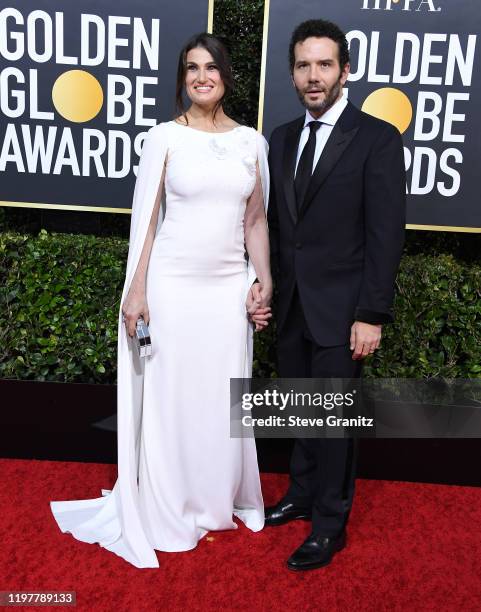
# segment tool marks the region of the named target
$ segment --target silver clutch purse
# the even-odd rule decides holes
[[[148,326],[144,321],[142,317],[139,317],[136,323],[136,329],[134,338],[138,351],[140,358],[151,355],[152,349],[150,334]]]

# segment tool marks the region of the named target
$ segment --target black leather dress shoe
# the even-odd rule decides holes
[[[288,502],[280,501],[277,505],[265,508],[265,526],[278,526],[293,520],[311,520],[311,508],[300,507]]]
[[[316,569],[328,565],[331,561],[335,553],[340,551],[346,546],[346,533],[344,529],[337,537],[318,536],[311,534],[305,541],[291,556],[287,562],[288,568],[294,571]]]

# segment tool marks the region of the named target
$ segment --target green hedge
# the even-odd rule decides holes
[[[50,235],[43,229],[36,237],[12,232],[0,233],[0,278],[4,279],[0,294],[0,378],[14,378],[59,381],[96,382],[113,383],[116,378],[116,323],[128,247],[126,239],[102,238],[85,235],[57,234]]]
[[[404,255],[396,283],[395,324],[385,326],[381,348],[370,361],[365,374],[380,377],[426,377],[437,376],[463,378],[481,377],[481,264],[472,262],[468,263],[456,259],[452,254],[430,255],[422,254]]]
[[[58,381],[116,383],[116,351],[117,317],[128,248],[126,239],[64,234],[50,234],[43,230],[36,236],[11,232],[0,233],[0,276],[3,280],[0,295],[0,378],[13,378]],[[423,253],[403,256],[397,286],[395,325],[386,326],[381,348],[366,364],[366,374],[375,377],[481,377],[481,264],[473,262],[465,263],[449,254],[429,255]],[[275,375],[275,354],[274,329],[271,325],[268,331],[256,335],[254,375],[266,377]]]

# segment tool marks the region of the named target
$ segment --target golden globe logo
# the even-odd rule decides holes
[[[434,0],[363,0],[363,4],[361,8],[365,10],[378,10],[391,11],[398,7],[399,7],[404,11],[420,11],[425,10],[431,12],[437,12],[441,11],[441,7],[436,7],[434,4]]]
[[[437,32],[389,32],[353,30],[346,33],[351,53],[351,69],[348,80],[347,94],[351,82],[362,81],[366,84],[372,84],[372,90],[362,105],[362,110],[394,124],[402,134],[411,127],[404,150],[406,170],[410,171],[408,183],[408,193],[415,195],[425,195],[433,192],[445,197],[455,196],[462,187],[464,150],[466,141],[474,137],[469,132],[467,117],[474,112],[471,89],[477,67],[477,34],[442,32],[436,27]]]
[[[154,109],[163,91],[159,86],[159,75],[163,74],[160,29],[161,18],[156,18],[72,12],[66,27],[65,13],[7,7],[0,10],[0,172],[11,169],[19,173],[54,175],[70,173],[74,176],[121,179],[136,171],[135,157],[140,155],[147,129],[157,123]]]

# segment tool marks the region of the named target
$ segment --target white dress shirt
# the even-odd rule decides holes
[[[321,127],[316,131],[316,146],[314,155],[312,173],[314,171],[322,152],[335,124],[344,110],[348,102],[347,96],[343,93],[341,98],[317,120],[306,110],[304,126],[299,141],[295,171],[296,173],[300,157],[309,137],[310,130],[308,125],[311,121],[316,120],[322,123]]]

